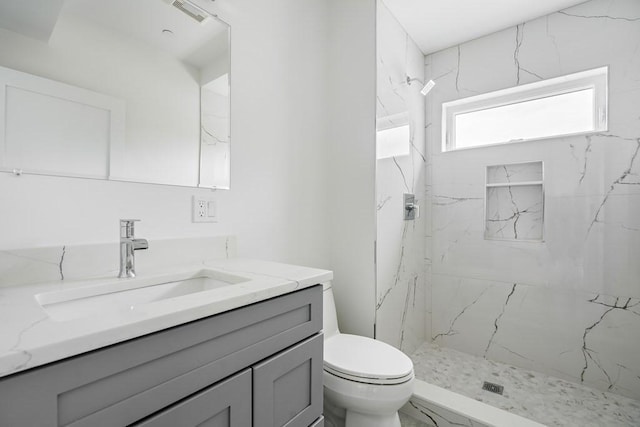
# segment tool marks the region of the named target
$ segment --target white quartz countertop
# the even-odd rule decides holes
[[[36,299],[36,295],[52,291],[77,289],[82,286],[98,286],[102,283],[113,282],[113,277],[98,278],[87,281],[62,281],[12,287],[0,288],[0,377],[4,376],[175,326],[315,285],[332,279],[333,275],[331,271],[263,261],[235,258],[211,261],[168,271],[155,271],[151,274],[138,272],[137,279],[159,277],[169,274],[207,268],[241,276],[250,280],[210,290],[138,305],[132,310],[101,310],[73,319],[61,321],[50,318]]]

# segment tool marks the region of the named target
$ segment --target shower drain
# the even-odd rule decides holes
[[[503,394],[504,387],[501,385],[485,381],[483,384],[482,389],[487,391],[501,395]]]

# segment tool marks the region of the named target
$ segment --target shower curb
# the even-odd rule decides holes
[[[401,408],[401,412],[411,417],[419,420],[430,426],[439,427],[446,427],[464,425],[471,427],[547,427],[547,426],[523,417],[486,404],[443,388],[433,385],[421,380],[415,379],[414,384],[414,392],[409,402]]]

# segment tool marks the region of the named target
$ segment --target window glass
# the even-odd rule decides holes
[[[447,151],[488,145],[533,140],[607,130],[607,68],[602,68],[556,78],[454,101],[443,104],[443,151]]]
[[[593,89],[579,91],[492,108],[457,115],[455,119],[456,148],[460,148],[532,139],[590,131],[594,130],[593,107]]]

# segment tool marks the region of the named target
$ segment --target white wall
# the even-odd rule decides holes
[[[329,203],[326,208],[330,217],[331,265],[335,273],[334,290],[340,326],[343,331],[362,335],[373,336],[375,301],[375,280],[374,245],[376,229],[375,220],[375,60],[375,0],[331,0],[329,4],[331,29],[329,36],[329,118],[328,122],[329,172],[328,176],[330,190]]]
[[[277,0],[266,2],[251,0],[219,0],[212,6],[232,27],[232,153],[231,190],[214,192],[199,189],[76,179],[0,174],[0,250],[6,249],[65,244],[84,244],[116,241],[118,237],[118,219],[132,217],[143,219],[137,228],[139,236],[148,238],[153,246],[153,239],[234,234],[238,237],[238,255],[324,267],[330,267],[327,210],[327,155],[325,126],[326,62],[326,6],[323,0]],[[217,224],[191,224],[191,196],[195,194],[209,194],[218,201],[220,220]]]

